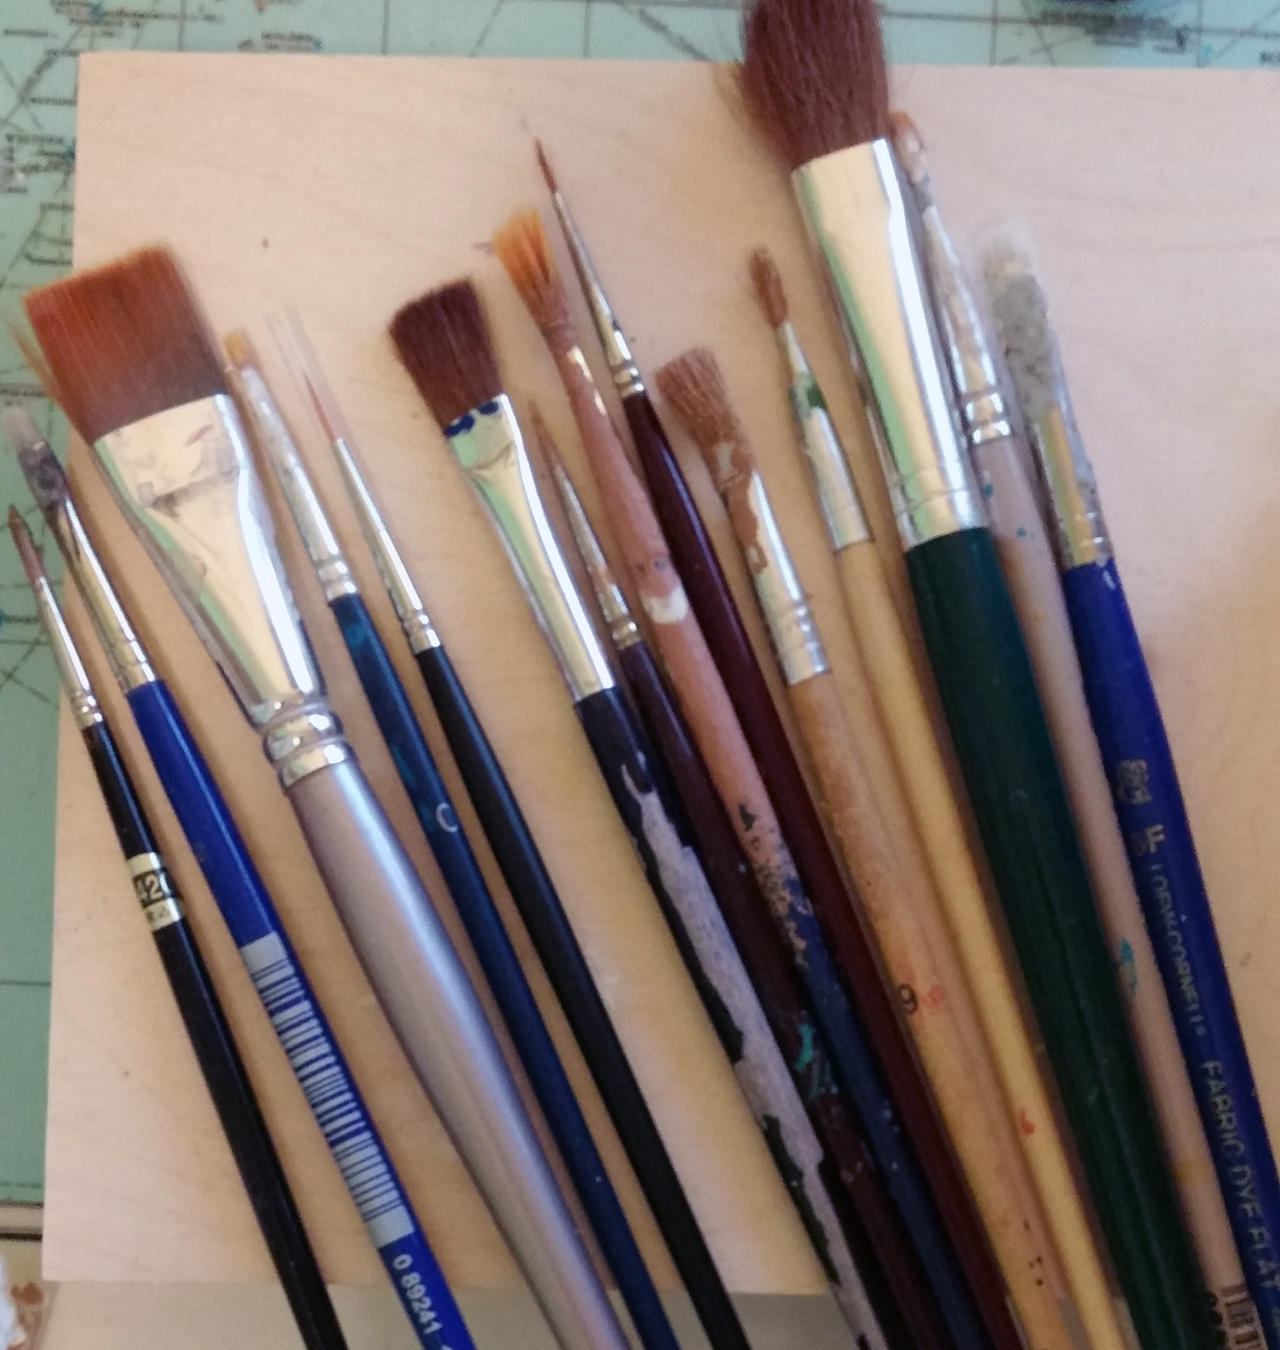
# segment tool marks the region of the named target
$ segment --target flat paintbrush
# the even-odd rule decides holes
[[[1280,1291],[1275,1287],[1280,1251],[1280,1182],[1168,738],[1102,514],[1097,485],[1075,418],[1045,295],[1028,259],[1008,243],[993,245],[984,263],[993,311],[1049,499],[1054,544],[1088,703],[1135,881],[1250,1290],[1271,1350],[1280,1346]]]
[[[52,450],[25,409],[8,408],[2,416],[24,474],[86,608],[166,794],[361,1219],[424,1350],[471,1346],[469,1333],[392,1163],[247,847],[179,707],[139,639],[81,521],[67,479]]]
[[[121,508],[198,632],[263,744],[388,1020],[522,1268],[563,1350],[625,1350],[627,1343],[561,1195],[479,999],[418,876],[370,788],[327,700],[274,543],[270,517],[217,351],[171,254],[152,247],[29,293],[25,304],[63,409],[94,452]]]
[[[252,1087],[176,887],[71,636],[35,544],[20,514],[11,506],[7,522],[24,567],[74,721],[81,734],[137,896],[193,1050],[305,1346],[341,1350],[346,1344],[324,1281]]]
[[[252,345],[244,333],[233,333],[224,340],[233,385],[260,449],[279,484],[384,739],[473,946],[508,1031],[603,1254],[647,1350],[678,1350],[676,1339],[510,939],[406,693],[294,444],[292,434],[261,372]]]
[[[877,440],[927,649],[980,832],[1105,1232],[1141,1343],[1164,1350],[1200,1350],[1212,1344],[1212,1328],[1124,1013],[1088,875],[1028,656],[984,514],[980,491],[962,442],[918,246],[918,222],[889,139],[888,76],[874,0],[756,0],[747,11],[739,87],[749,115],[786,164],[815,252],[824,265]]]

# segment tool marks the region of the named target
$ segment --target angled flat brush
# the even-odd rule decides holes
[[[220,668],[247,719],[258,732],[359,958],[410,1063],[466,1162],[563,1350],[625,1350],[627,1343],[565,1205],[483,1009],[429,897],[370,788],[330,707],[275,547],[269,514],[216,348],[171,253],[152,247],[32,292],[24,302],[64,411],[93,450],[119,505]]]
[[[85,670],[32,537],[20,514],[11,506],[7,522],[24,567],[75,724],[86,747],[136,893],[192,1047],[266,1244],[297,1322],[304,1346],[340,1350],[346,1344],[324,1281],[252,1087],[176,887]]]
[[[365,1227],[424,1350],[471,1347],[470,1335],[401,1183],[237,825],[178,706],[139,639],[81,521],[67,479],[51,448],[25,409],[8,408],[2,416],[28,484],[83,601],[168,798]]]
[[[259,368],[256,355],[246,335],[234,332],[224,340],[233,386],[259,446],[279,484],[403,784],[478,957],[488,983],[597,1240],[647,1350],[678,1350],[677,1341],[527,980],[401,681],[370,615],[293,440],[292,434]]]
[[[784,160],[816,254],[822,260],[876,438],[932,668],[999,894],[1140,1343],[1163,1350],[1207,1350],[1214,1335],[1131,1038],[1086,867],[1025,646],[984,513],[980,490],[963,445],[918,244],[919,223],[889,138],[888,75],[874,0],[754,0],[747,12],[739,91],[759,133]]]

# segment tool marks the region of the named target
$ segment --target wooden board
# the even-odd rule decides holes
[[[772,348],[744,275],[748,249],[767,240],[779,258],[799,326],[891,540],[834,334],[806,265],[785,181],[719,94],[715,69],[683,65],[109,54],[82,61],[75,257],[84,266],[155,239],[177,248],[219,329],[246,324],[264,351],[377,615],[391,639],[396,629],[327,459],[271,352],[263,317],[287,303],[298,306],[351,423],[375,488],[538,837],[729,1285],[741,1291],[815,1293],[822,1281],[609,806],[560,682],[498,546],[392,354],[383,329],[400,302],[463,272],[480,280],[512,393],[535,391],[575,468],[583,461],[542,343],[484,244],[514,209],[545,204],[530,139],[544,138],[645,371],[700,340],[716,346],[756,441],[790,541],[837,663],[848,655],[835,580],[792,441]],[[1075,396],[1176,748],[1267,1110],[1280,1119],[1280,1029],[1270,1003],[1280,970],[1271,892],[1280,861],[1274,790],[1280,758],[1280,543],[1271,522],[1280,491],[1274,327],[1280,304],[1280,185],[1271,169],[1280,111],[1269,75],[922,69],[899,71],[895,89],[931,143],[941,199],[958,234],[1012,213],[1032,226],[1053,296]],[[63,720],[45,1258],[52,1279],[260,1280],[270,1271],[129,892],[84,757]],[[254,738],[77,448],[71,472],[144,628],[227,790],[451,1279],[464,1286],[498,1286],[519,1278],[456,1157],[409,1074],[348,948]],[[156,810],[330,1280],[376,1281],[380,1271],[167,810]],[[459,929],[307,569],[294,566],[295,586],[341,716],[454,931]],[[673,1275],[576,1053],[569,1062],[659,1279]],[[695,453],[678,444],[744,601],[747,594],[723,519]],[[434,746],[447,759],[415,670],[393,641]],[[536,972],[536,987],[562,1047],[565,1028]],[[110,705],[138,763],[137,745],[115,699]],[[281,531],[291,565],[301,561],[290,527]]]

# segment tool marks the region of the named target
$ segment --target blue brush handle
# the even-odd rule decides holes
[[[1114,560],[1067,570],[1063,583],[1089,704],[1132,869],[1252,1295],[1264,1323],[1270,1350],[1280,1348],[1280,1185],[1165,728]]]
[[[158,680],[128,691],[128,702],[164,788],[370,1236],[381,1257],[421,1345],[428,1350],[475,1350],[469,1332],[369,1115],[263,883],[209,769],[166,685]]]
[[[396,670],[360,595],[346,595],[331,601],[331,607],[374,715],[476,952],[488,982],[606,1260],[646,1347],[679,1350],[675,1337],[510,940],[477,863]]]

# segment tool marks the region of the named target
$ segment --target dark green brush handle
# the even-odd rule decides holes
[[[1192,1249],[1184,1229],[1153,1113],[1130,1037],[1110,957],[1026,649],[988,530],[970,529],[929,541],[907,552],[906,559],[930,660],[998,891],[1119,1277],[1141,1342],[1149,1350],[1211,1350],[1215,1342]]]

